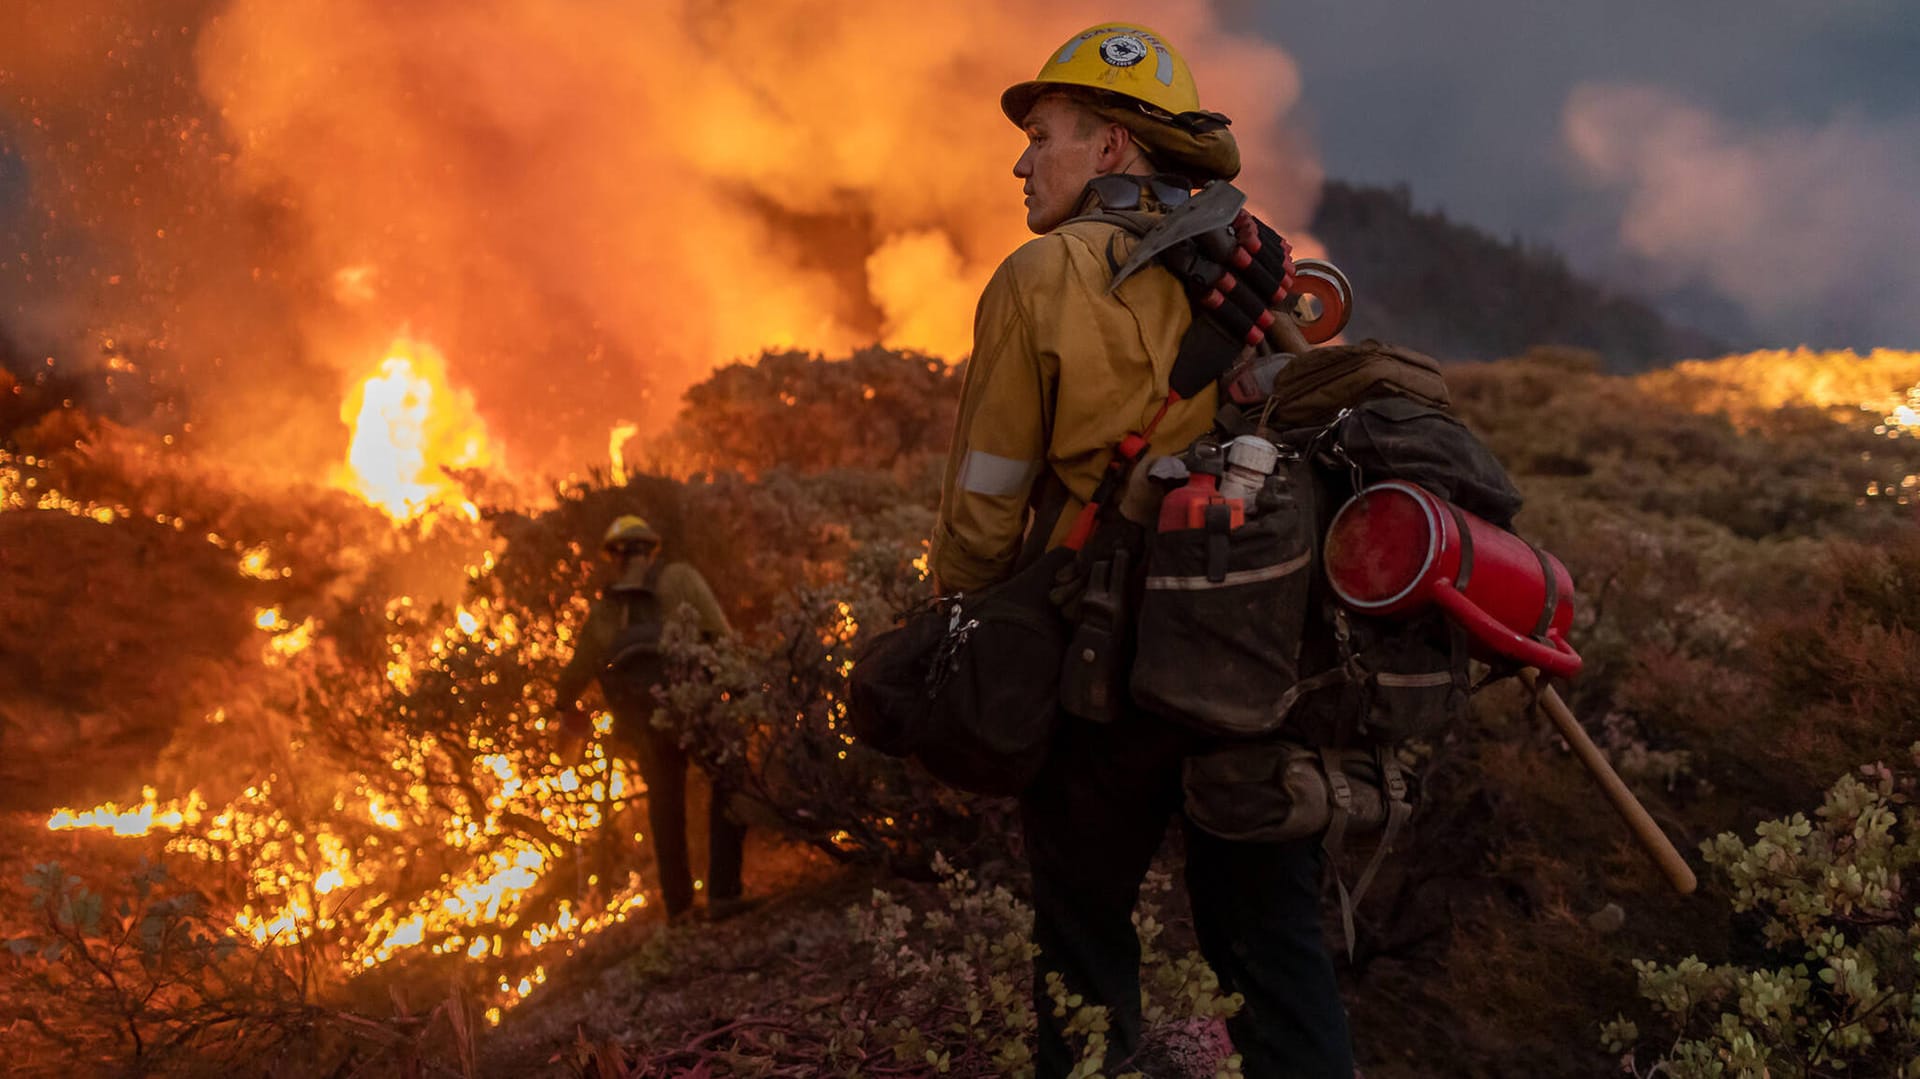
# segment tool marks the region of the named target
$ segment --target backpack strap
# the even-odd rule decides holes
[[[1071,492],[1052,469],[1043,463],[1039,491],[1029,523],[1029,530],[1014,566],[1015,572],[1036,562],[1045,552],[1047,543],[1063,512]]]
[[[1461,545],[1460,563],[1453,584],[1454,588],[1464,593],[1468,589],[1474,568],[1474,543],[1473,534],[1466,520],[1464,511],[1450,501],[1442,501],[1454,520]],[[1547,573],[1550,591],[1558,583],[1552,579],[1552,569],[1545,564],[1543,559],[1543,570]],[[1534,547],[1535,554],[1539,556],[1539,548]],[[1554,608],[1550,605],[1547,609],[1550,613]]]
[[[1545,584],[1546,593],[1541,612],[1533,631],[1533,637],[1538,640],[1546,640],[1548,631],[1551,627],[1559,605],[1559,581],[1549,557],[1539,545],[1528,544],[1539,562]]]
[[[1350,901],[1343,895],[1343,904],[1357,905],[1370,886],[1388,854],[1392,851],[1394,840],[1412,813],[1408,779],[1396,756],[1389,747],[1382,746],[1375,749],[1375,760],[1380,772],[1382,794],[1385,799],[1387,815],[1383,831],[1375,850],[1352,891]],[[1351,907],[1343,911],[1349,932],[1349,959],[1352,951]]]
[[[657,585],[666,565],[664,559],[656,558],[643,578],[640,587],[627,589],[609,588],[606,594],[620,598],[620,628],[624,630],[631,625],[634,605],[637,600],[657,594]]]
[[[1343,928],[1349,960],[1352,958],[1354,941],[1352,903],[1347,889],[1340,876],[1337,863],[1344,846],[1345,833],[1352,810],[1353,799],[1351,785],[1341,765],[1339,751],[1323,746],[1319,751],[1320,767],[1327,785],[1329,824],[1321,845],[1327,856],[1328,868],[1334,880],[1340,898]]]
[[[1344,835],[1352,807],[1351,781],[1342,768],[1343,754],[1323,748],[1320,752],[1322,770],[1326,776],[1329,795],[1329,827],[1323,843],[1340,901],[1343,933],[1349,961],[1353,959],[1356,939],[1355,910],[1393,848],[1394,842],[1412,814],[1409,779],[1390,747],[1380,746],[1373,750],[1373,761],[1380,774],[1380,789],[1386,815],[1382,833],[1372,854],[1353,888],[1349,890],[1340,875],[1337,863],[1344,841]]]
[[[1292,709],[1302,698],[1326,688],[1346,684],[1363,685],[1375,676],[1352,646],[1351,629],[1344,610],[1329,600],[1321,608],[1326,619],[1331,625],[1341,662],[1311,677],[1298,680],[1280,698],[1275,706],[1273,722],[1276,726],[1283,722]]]

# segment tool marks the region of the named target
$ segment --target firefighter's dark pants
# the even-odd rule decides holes
[[[1137,1051],[1141,1033],[1139,943],[1131,918],[1143,878],[1182,801],[1181,762],[1194,737],[1162,719],[1134,713],[1104,726],[1069,718],[1040,779],[1021,802],[1025,840],[1033,882],[1036,1011],[1039,1018],[1038,1076],[1064,1077],[1074,1064],[1045,984],[1048,971],[1060,972],[1069,991],[1109,1008],[1110,1065]],[[1353,1071],[1348,1027],[1319,917],[1321,856],[1317,838],[1287,843],[1228,842],[1199,831],[1183,819],[1187,853],[1185,875],[1201,951],[1219,977],[1223,993],[1242,993],[1247,1004],[1227,1025],[1247,1079],[1351,1079]]]
[[[616,715],[616,734],[637,753],[641,775],[647,787],[650,839],[666,912],[670,919],[692,908],[694,895],[687,830],[687,772],[690,760],[673,733],[651,726],[652,702],[650,697],[643,706],[609,693],[609,703]],[[710,790],[707,893],[709,904],[742,896],[742,866],[745,829],[728,815],[729,792],[717,783]]]

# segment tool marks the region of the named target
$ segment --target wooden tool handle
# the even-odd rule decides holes
[[[1538,686],[1538,673],[1529,668],[1520,675],[1529,688],[1537,689],[1550,719],[1597,782],[1609,801],[1625,822],[1645,852],[1652,858],[1675,889],[1682,895],[1692,894],[1697,889],[1697,878],[1675,847],[1618,775],[1553,688]]]
[[[1296,356],[1304,354],[1313,347],[1305,338],[1298,324],[1289,313],[1283,310],[1278,315],[1269,331],[1270,335],[1279,341],[1285,351]]]

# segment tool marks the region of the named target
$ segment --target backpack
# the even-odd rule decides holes
[[[1351,836],[1377,836],[1377,850],[1350,893],[1336,875],[1350,945],[1352,911],[1415,806],[1418,785],[1398,757],[1402,742],[1435,735],[1460,713],[1472,691],[1467,636],[1435,608],[1409,618],[1375,618],[1345,609],[1334,600],[1322,566],[1326,530],[1335,512],[1364,486],[1391,479],[1410,481],[1503,528],[1509,526],[1522,498],[1492,453],[1453,415],[1437,363],[1420,353],[1370,340],[1291,356],[1258,356],[1227,373],[1212,443],[1259,431],[1280,450],[1279,462],[1253,501],[1258,511],[1237,527],[1222,513],[1201,529],[1157,529],[1149,544],[1130,690],[1139,703],[1213,738],[1214,748],[1190,756],[1182,765],[1186,815],[1197,828],[1230,840],[1277,841],[1321,834],[1331,855]]]
[[[1234,739],[1288,732],[1309,743],[1340,745],[1362,738],[1395,742],[1432,733],[1457,711],[1467,692],[1466,640],[1436,611],[1405,619],[1369,618],[1334,604],[1322,570],[1323,542],[1332,515],[1365,484],[1394,479],[1410,481],[1497,525],[1509,526],[1521,497],[1491,452],[1450,412],[1436,363],[1421,354],[1372,342],[1314,350],[1299,357],[1264,357],[1229,374],[1229,401],[1217,419],[1212,445],[1262,429],[1281,457],[1255,501],[1259,511],[1237,525],[1223,517],[1198,530],[1161,528],[1151,537],[1130,689],[1140,703],[1209,735]],[[1289,421],[1276,431],[1275,415]]]
[[[607,653],[607,659],[599,676],[603,692],[644,700],[665,676],[665,660],[661,647],[665,623],[663,605],[657,594],[658,580],[665,567],[656,562],[638,586],[609,588],[607,599],[620,604],[620,621]]]

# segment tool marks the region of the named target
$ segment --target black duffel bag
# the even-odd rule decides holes
[[[1044,762],[1059,715],[1059,677],[1070,627],[1049,597],[1057,573],[1075,554],[1059,547],[1005,580],[981,590],[931,601],[907,615],[902,624],[876,638],[857,653],[848,686],[848,718],[854,738],[888,755],[916,757],[933,776],[961,790],[998,795],[1019,794],[1032,784]]]

